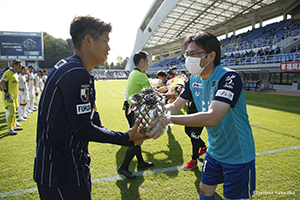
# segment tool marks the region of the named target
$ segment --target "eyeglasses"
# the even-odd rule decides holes
[[[194,51],[190,52],[186,51],[184,54],[184,55],[186,58],[189,57],[195,57],[199,54],[203,53],[207,53],[205,51],[199,52],[201,51]]]

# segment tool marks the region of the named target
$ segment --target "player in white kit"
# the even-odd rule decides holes
[[[34,105],[38,105],[38,99],[39,93],[41,93],[43,89],[43,84],[42,79],[43,75],[42,74],[42,70],[39,70],[35,75],[35,81],[34,79],[35,87],[35,101]]]
[[[27,104],[29,100],[28,89],[28,85],[27,83],[29,80],[28,72],[26,67],[24,66],[22,66],[21,69],[19,76],[19,84],[18,101],[19,105],[18,112],[18,120],[21,121],[27,121],[23,118],[27,118],[28,117],[25,109]]]
[[[35,89],[34,79],[35,79],[33,72],[33,70],[34,70],[32,65],[30,65],[29,67],[28,65],[29,77],[28,87],[29,93],[29,104],[27,108],[28,112],[31,113],[32,111],[36,111],[37,109],[34,105]]]
[[[45,68],[43,71],[43,74],[42,81],[44,85],[48,77],[48,72]]]

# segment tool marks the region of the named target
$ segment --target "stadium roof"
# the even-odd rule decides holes
[[[200,30],[205,30],[219,36],[229,33],[248,26],[254,27],[256,24],[282,15],[293,14],[292,12],[299,9],[300,1],[294,0],[155,0],[145,17],[138,31],[136,43],[135,47],[133,51],[134,52],[138,49],[142,49],[147,51],[154,55],[180,50],[182,47],[183,38],[189,34],[196,32]]]

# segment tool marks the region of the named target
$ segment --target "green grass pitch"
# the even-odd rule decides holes
[[[166,133],[156,140],[146,140],[142,146],[144,159],[155,163],[154,167],[141,172],[136,168],[137,162],[135,157],[129,168],[138,175],[137,179],[130,180],[118,175],[116,168],[121,164],[127,147],[90,142],[89,149],[92,159],[91,166],[91,172],[93,181],[92,188],[92,199],[120,199],[124,200],[141,199],[199,199],[199,185],[201,178],[201,160],[198,168],[188,171],[182,170],[182,166],[191,159],[191,142],[184,132],[183,127],[174,125],[171,133]],[[256,160],[256,195],[251,199],[300,199],[300,97],[296,97],[252,92],[245,92],[250,123],[254,134],[257,155]],[[0,198],[7,199],[39,199],[35,183],[33,179],[33,166],[35,150],[37,113],[33,113],[26,122],[21,123],[24,130],[19,132],[17,136],[7,136],[6,131],[3,101],[0,101]],[[117,81],[96,81],[97,103],[103,125],[110,129],[120,131],[127,131],[128,125],[122,108],[123,104],[126,81]],[[218,185],[216,192],[216,199],[223,199],[223,192],[222,185]],[[207,142],[207,133],[205,129],[201,136]]]

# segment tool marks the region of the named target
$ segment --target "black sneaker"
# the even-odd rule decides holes
[[[13,127],[14,132],[15,131],[20,131],[24,129],[20,127],[19,127]]]
[[[154,165],[154,163],[150,162],[145,162],[143,163],[138,163],[137,168],[141,169],[142,168],[148,168]]]
[[[119,167],[117,171],[119,172],[117,173],[119,173],[130,179],[134,179],[137,177],[129,170],[124,169],[120,167]]]

